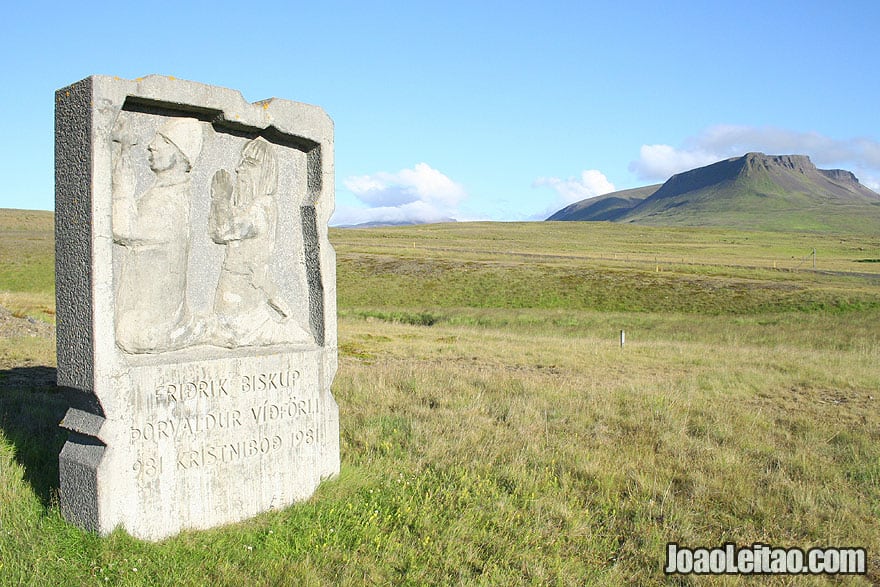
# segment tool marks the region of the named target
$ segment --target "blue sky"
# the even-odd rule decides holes
[[[673,173],[750,151],[808,154],[822,168],[840,167],[852,170],[866,185],[880,190],[880,76],[877,72],[880,2],[751,1],[728,2],[448,1],[359,1],[167,2],[19,2],[4,6],[0,34],[4,79],[0,92],[3,120],[0,207],[53,209],[53,91],[95,73],[133,78],[155,73],[238,89],[250,101],[276,97],[321,105],[336,122],[337,224],[386,220],[539,220],[568,203],[605,192],[661,182]]]

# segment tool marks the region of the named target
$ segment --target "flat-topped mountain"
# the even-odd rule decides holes
[[[766,155],[762,153],[749,153],[743,156],[720,161],[710,165],[675,175],[662,184],[621,191],[580,201],[553,214],[547,220],[615,221],[662,225],[699,226],[722,226],[768,230],[867,231],[880,232],[880,195],[861,184],[853,173],[845,170],[820,170],[804,155]]]

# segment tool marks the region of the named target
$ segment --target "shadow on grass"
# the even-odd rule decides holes
[[[49,506],[59,486],[58,455],[67,437],[67,432],[57,426],[66,413],[68,405],[64,395],[56,385],[56,371],[55,367],[33,366],[0,370],[0,431],[14,445],[16,461],[24,468],[24,478],[33,488],[35,493],[45,506]]]

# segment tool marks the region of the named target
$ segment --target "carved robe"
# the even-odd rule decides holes
[[[214,199],[209,222],[211,236],[214,242],[225,245],[226,250],[215,296],[214,310],[217,321],[213,343],[229,347],[309,341],[312,337],[290,319],[290,312],[269,272],[271,257],[274,251],[277,220],[277,211],[273,196],[259,196],[244,205],[236,205]]]
[[[191,199],[189,181],[168,186],[153,186],[125,211],[115,210],[114,217],[125,218],[114,223],[114,241],[121,246],[120,274],[117,290],[117,311],[116,326],[117,344],[126,351],[133,353],[159,352],[177,349],[191,342],[192,320],[186,298],[187,271],[190,237],[189,207]]]

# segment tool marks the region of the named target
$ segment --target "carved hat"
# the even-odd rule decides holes
[[[201,152],[203,140],[202,127],[198,120],[191,118],[175,118],[165,123],[158,129],[157,133],[164,137],[177,147],[186,158],[191,166],[194,164],[196,159]]]

